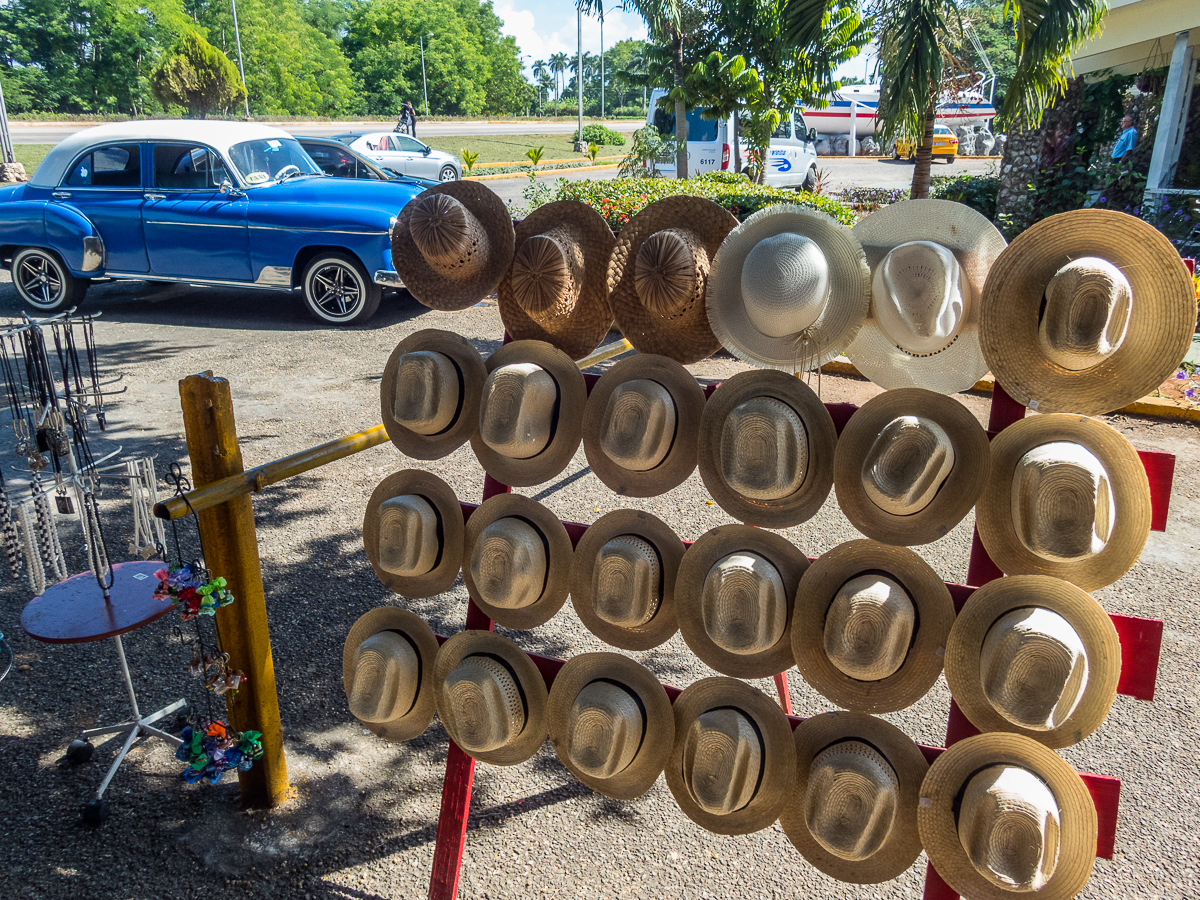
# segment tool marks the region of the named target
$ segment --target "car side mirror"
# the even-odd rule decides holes
[[[425,146],[423,150],[423,155],[428,156],[431,152],[432,148],[428,146]]]

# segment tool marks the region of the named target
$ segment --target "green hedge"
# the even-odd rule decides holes
[[[584,126],[582,130],[583,136],[582,140],[587,143],[593,143],[603,146],[624,146],[625,138],[619,133],[597,123],[593,123]],[[579,130],[573,133],[572,141],[579,141]]]

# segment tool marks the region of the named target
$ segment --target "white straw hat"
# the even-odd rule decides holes
[[[351,713],[370,731],[390,741],[407,741],[424,732],[432,719],[435,707],[434,690],[431,677],[432,668],[439,649],[436,638],[426,622],[411,612],[394,607],[378,607],[362,615],[351,628],[343,647],[343,685]]]
[[[390,590],[410,598],[432,597],[449,589],[458,576],[461,565],[464,529],[462,508],[452,489],[440,478],[424,470],[407,469],[385,477],[374,490],[368,501],[363,523],[364,547],[377,577]]]

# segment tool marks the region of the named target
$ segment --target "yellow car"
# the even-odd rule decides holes
[[[933,139],[932,153],[934,157],[944,157],[948,163],[953,164],[957,154],[958,140],[954,133],[949,127],[942,125],[935,125]],[[906,139],[899,139],[896,144],[893,153],[893,159],[907,158],[914,161],[917,148],[917,142]]]

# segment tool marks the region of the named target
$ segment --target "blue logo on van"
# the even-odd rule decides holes
[[[771,161],[771,167],[780,172],[788,172],[792,167],[791,161],[784,157],[774,158]]]

